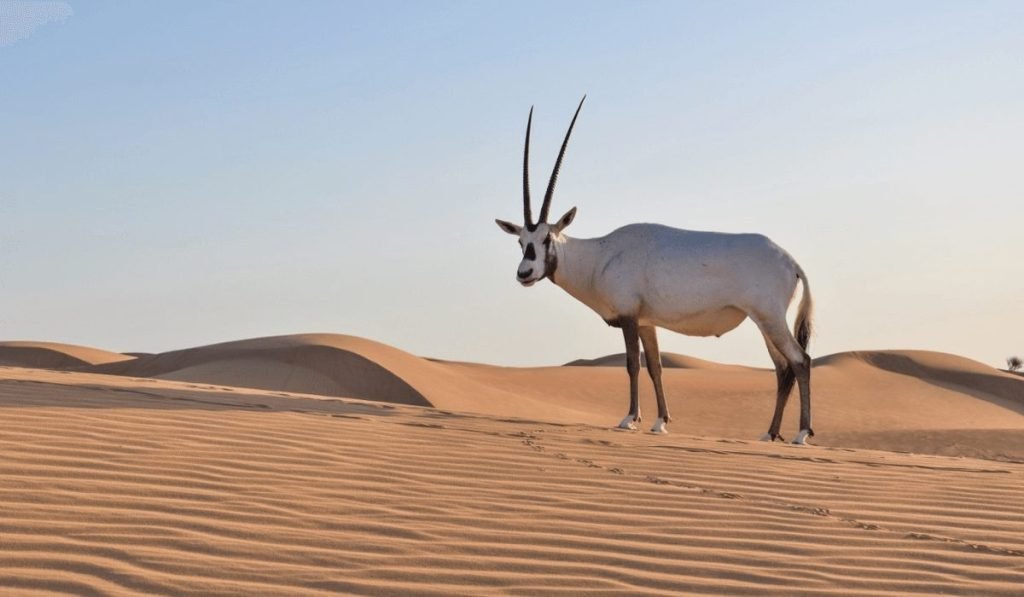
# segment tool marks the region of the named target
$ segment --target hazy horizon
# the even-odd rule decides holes
[[[249,337],[327,331],[367,337],[426,357],[513,365],[544,365],[622,352],[621,334],[550,282],[524,290],[514,279],[520,249],[492,220],[521,218],[522,138],[530,105],[536,105],[531,171],[535,196],[542,195],[560,140],[581,94],[588,94],[560,175],[552,215],[579,206],[570,236],[600,236],[623,224],[646,221],[693,229],[764,233],[795,256],[807,273],[817,306],[812,356],[859,349],[925,349],[959,354],[996,366],[1024,350],[1021,156],[1024,146],[1024,4],[1017,2],[802,2],[332,3],[0,3],[0,105],[5,143],[0,144],[0,338],[73,343],[120,351],[157,352]],[[719,340],[661,332],[661,349],[710,360],[769,366],[768,355],[750,322]]]

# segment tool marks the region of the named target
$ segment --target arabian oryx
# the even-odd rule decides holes
[[[582,99],[566,134],[552,172],[537,222],[532,220],[528,169],[532,110],[528,120],[523,164],[524,226],[496,219],[501,230],[518,237],[523,256],[517,271],[518,282],[527,287],[546,277],[601,316],[608,325],[622,329],[626,348],[626,366],[630,382],[630,407],[619,427],[633,430],[641,419],[638,397],[641,340],[645,351],[647,368],[654,385],[659,413],[651,432],[664,433],[670,420],[661,379],[661,363],[656,334],[658,327],[693,336],[719,336],[735,328],[749,316],[760,329],[777,372],[777,397],[774,415],[764,440],[782,439],[779,433],[784,409],[795,380],[799,386],[801,403],[800,430],[793,443],[802,444],[813,434],[811,426],[810,391],[811,360],[806,351],[810,335],[812,302],[805,273],[793,258],[765,236],[683,230],[655,224],[634,224],[623,226],[600,238],[576,239],[563,234],[576,215],[575,206],[554,223],[548,223],[549,209],[564,154],[582,104]],[[803,290],[792,334],[787,326],[786,312],[795,294],[798,281],[802,281]]]

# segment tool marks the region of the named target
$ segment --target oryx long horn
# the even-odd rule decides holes
[[[529,156],[530,136],[532,121],[533,106],[531,106],[527,125],[525,142],[523,166],[523,191],[524,213],[524,224],[528,227],[532,226],[532,220],[529,179]]]
[[[577,118],[586,96],[585,94],[580,102],[568,129],[550,178],[539,218],[539,222],[547,222],[550,205],[563,157]]]

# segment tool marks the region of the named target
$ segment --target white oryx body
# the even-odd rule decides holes
[[[558,265],[553,276],[553,282],[608,321],[624,316],[635,316],[639,326],[655,326],[692,336],[720,336],[738,326],[750,313],[769,314],[785,313],[794,294],[801,270],[792,257],[766,237],[756,234],[735,234],[682,230],[656,224],[631,224],[618,229],[603,237],[591,239],[576,239],[560,234],[553,243]]]
[[[639,350],[642,341],[660,412],[652,431],[663,432],[670,419],[661,381],[662,371],[656,333],[658,327],[693,336],[719,336],[739,326],[748,316],[758,325],[777,371],[776,409],[768,432],[762,439],[781,439],[779,432],[783,411],[794,382],[798,383],[801,400],[800,431],[793,443],[804,443],[812,435],[810,411],[810,358],[806,352],[809,339],[812,302],[805,273],[789,254],[763,235],[689,231],[656,224],[630,224],[599,238],[573,239],[562,232],[575,218],[575,206],[553,224],[546,222],[551,199],[565,150],[583,101],[570,125],[551,176],[538,222],[532,222],[528,176],[529,142],[532,114],[528,123],[524,159],[524,226],[497,219],[500,229],[517,236],[524,255],[517,270],[517,281],[527,287],[547,277],[602,317],[610,325],[623,329],[630,383],[630,408],[620,427],[633,429],[640,418],[638,394]],[[788,327],[785,315],[801,280],[803,291],[793,332]]]

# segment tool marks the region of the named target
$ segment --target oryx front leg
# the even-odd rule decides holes
[[[639,327],[639,336],[643,343],[647,369],[655,388],[658,410],[658,417],[651,430],[654,433],[667,433],[666,424],[671,421],[666,402],[662,382],[662,367],[656,333],[656,328],[651,326]]]
[[[638,325],[636,319],[622,319],[620,323],[624,338],[626,349],[626,368],[629,376],[630,386],[630,404],[628,414],[620,423],[619,428],[636,430],[636,425],[641,419],[639,403],[639,395],[638,378],[640,369]]]

